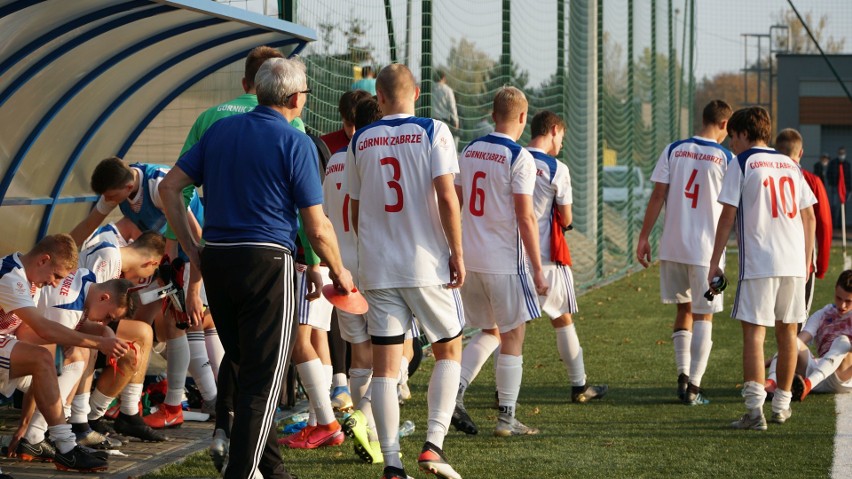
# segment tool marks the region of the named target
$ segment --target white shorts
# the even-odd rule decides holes
[[[541,310],[552,319],[556,319],[565,314],[574,314],[579,311],[577,304],[572,272],[569,267],[561,265],[543,265],[543,273],[549,285],[549,289],[541,304]]]
[[[414,319],[412,315],[416,316],[421,330],[426,336],[430,343],[459,336],[465,324],[465,318],[459,291],[441,285],[421,287],[382,289],[363,291],[369,305],[369,309],[366,315],[369,335],[373,337],[395,337],[404,336],[411,328]]]
[[[739,282],[731,314],[733,318],[753,324],[766,327],[773,327],[778,322],[792,324],[804,322],[807,318],[804,294],[805,278],[791,277],[771,277],[769,278],[746,279]]]
[[[713,314],[723,311],[723,294],[716,295],[711,303],[704,297],[704,293],[710,288],[707,279],[709,271],[709,266],[700,266],[668,261],[660,261],[660,281],[661,299],[664,304],[676,304],[691,303],[691,312],[699,314]]]
[[[358,315],[350,313],[337,309],[337,315],[341,338],[348,342],[354,344],[362,343],[370,339],[367,328],[367,321],[364,315]]]
[[[533,281],[530,274],[493,274],[473,272],[468,272],[464,284],[461,289],[464,302],[465,317],[471,327],[483,329],[491,329],[498,328],[501,333],[510,331],[533,319],[541,316],[537,295],[533,287]]]
[[[331,321],[331,316],[333,307],[323,295],[312,301],[308,301],[306,297],[308,290],[307,276],[303,270],[298,265],[296,269],[297,281],[297,314],[300,325],[309,325],[314,328],[326,331],[330,331]],[[330,284],[329,271],[327,267],[320,266],[319,270],[322,276],[323,284]]]
[[[15,390],[19,388],[25,390],[31,384],[32,376],[27,376],[16,378],[10,378],[11,358],[12,351],[19,341],[12,335],[0,335],[0,394],[7,397],[11,397]]]
[[[342,311],[337,309],[338,320],[341,337],[347,342],[354,344],[358,344],[366,341],[370,339],[367,327],[367,321],[364,315],[358,315]],[[406,340],[419,337],[421,333],[416,318],[412,318],[411,325],[404,335]]]

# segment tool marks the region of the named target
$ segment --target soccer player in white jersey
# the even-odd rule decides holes
[[[607,385],[587,385],[583,354],[572,318],[578,311],[570,258],[563,231],[572,224],[572,191],[570,174],[567,166],[555,158],[560,152],[566,128],[564,121],[553,112],[544,110],[536,114],[531,121],[531,140],[527,148],[535,160],[537,172],[534,194],[534,210],[537,217],[542,268],[550,289],[542,301],[542,311],[549,316],[556,333],[557,349],[572,385],[571,400],[576,403],[584,403],[592,399],[602,398],[608,391]],[[564,245],[565,257],[556,257],[561,252],[552,250],[551,240],[554,228],[558,228],[558,240]]]
[[[107,462],[94,457],[78,447],[70,425],[65,422],[54,363],[54,356],[42,347],[16,339],[15,334],[20,324],[26,324],[44,340],[64,344],[98,349],[107,356],[122,357],[129,349],[125,342],[114,338],[98,337],[81,333],[49,321],[36,309],[34,297],[44,285],[56,285],[77,267],[77,248],[71,236],[59,234],[45,237],[27,254],[13,253],[3,258],[0,267],[0,392],[8,396],[18,387],[23,387],[28,376],[32,375],[31,390],[37,406],[44,415],[49,435],[56,449],[47,443],[9,445],[18,455],[36,457],[52,455],[57,468],[67,470],[104,470]]]
[[[130,294],[133,282],[122,279],[114,279],[98,284],[96,275],[87,269],[78,269],[65,277],[59,285],[44,287],[41,293],[37,308],[49,320],[74,330],[97,336],[116,338],[115,333],[105,324],[133,314],[136,306]],[[87,348],[63,347],[65,359],[59,381],[60,398],[66,399],[76,389],[92,357]],[[38,444],[45,440],[45,435],[48,425],[41,412],[24,409],[24,415],[32,414],[32,419],[23,437],[22,444]],[[57,346],[64,347],[63,343],[53,343],[41,337],[27,325],[22,325],[17,331],[18,338],[24,341],[45,346],[54,354]],[[118,448],[121,441],[109,441],[95,432],[96,439],[77,434],[77,441],[79,445],[108,449]],[[121,361],[137,361],[135,352],[132,347]]]
[[[772,400],[772,422],[783,423],[793,414],[790,407],[792,385],[797,353],[797,325],[805,319],[804,281],[814,246],[815,222],[812,204],[816,201],[797,164],[788,157],[766,146],[770,138],[771,122],[768,112],[760,107],[750,107],[736,111],[727,123],[731,149],[736,155],[725,175],[719,202],[724,205],[719,221],[707,281],[722,275],[721,258],[735,220],[738,225],[739,282],[731,316],[741,321],[743,336],[743,393],[747,412],[730,426],[737,429],[767,430],[763,409],[766,393],[764,386],[765,367],[763,345],[767,327],[774,327],[778,351],[777,388]]]
[[[498,345],[501,350],[496,362],[496,383],[498,394],[499,415],[495,435],[500,436],[536,434],[539,430],[522,425],[514,416],[522,378],[522,352],[526,322],[541,316],[537,294],[543,295],[548,291],[547,281],[542,271],[537,221],[533,208],[536,168],[532,155],[516,142],[526,126],[528,103],[523,93],[515,87],[503,87],[494,96],[492,115],[496,125],[495,132],[472,142],[460,154],[460,173],[455,180],[456,190],[462,205],[463,245],[468,254],[465,264],[469,274],[462,291],[466,319],[470,325],[482,329],[463,350],[462,368],[453,423],[457,428],[473,435],[478,430],[464,408],[463,401],[465,390]],[[532,275],[526,264],[532,264]]]
[[[810,392],[844,394],[852,392],[852,319],[852,270],[846,270],[839,275],[835,288],[834,301],[818,311],[809,318],[803,330],[799,333],[797,342],[798,354],[795,376],[792,387],[793,400],[802,401]],[[767,390],[775,390],[775,371],[777,360],[777,356],[771,363],[767,380]],[[816,357],[809,348],[812,343],[817,348]]]
[[[678,379],[678,397],[685,405],[701,405],[709,403],[700,386],[707,367],[712,346],[712,316],[723,309],[723,294],[716,295],[712,302],[702,297],[707,288],[705,282],[718,219],[723,207],[717,201],[725,172],[732,157],[730,151],[720,145],[727,135],[727,122],[732,112],[731,107],[722,100],[713,100],[703,109],[702,126],[695,136],[670,144],[663,150],[651,177],[655,184],[646,212],[636,251],[637,260],[646,268],[651,260],[650,234],[664,205],[666,210],[664,226],[659,248],[661,297],[664,304],[676,304],[677,310],[672,335]]]
[[[153,341],[153,330],[146,322],[127,319],[111,324],[118,337],[134,344],[134,355],[116,363],[120,373],[100,375],[96,388],[92,389],[92,373],[96,362],[91,360],[72,404],[71,415],[72,427],[80,440],[87,435],[92,436],[90,443],[98,436],[90,433],[90,425],[99,434],[110,436],[114,433],[147,441],[162,442],[166,437],[149,427],[144,421],[138,409],[138,403],[142,395],[145,370]],[[122,277],[136,284],[147,282],[157,269],[165,251],[165,239],[156,231],[146,231],[128,245],[121,246],[121,237],[117,230],[112,230],[101,228],[98,242],[87,241],[88,246],[79,253],[79,266],[93,272],[99,283]],[[103,417],[115,397],[121,395],[120,413],[112,425],[106,423]]]
[[[399,408],[397,390],[402,345],[414,313],[432,346],[436,361],[428,392],[429,415],[426,441],[418,461],[421,468],[442,478],[458,479],[460,475],[448,464],[441,448],[450,422],[460,369],[461,338],[464,316],[457,288],[464,283],[464,273],[459,206],[453,185],[453,176],[458,170],[458,161],[449,128],[440,121],[413,116],[415,103],[420,93],[412,73],[405,65],[393,64],[381,70],[376,83],[378,100],[385,118],[356,132],[351,142],[345,166],[352,224],[357,236],[359,286],[371,307],[366,315],[372,343],[373,363],[372,393],[373,411],[382,411],[375,419],[385,466],[383,479],[407,478],[399,453]]]
[[[361,459],[369,463],[383,463],[384,461],[376,432],[368,390],[372,373],[372,349],[366,319],[363,315],[356,315],[337,309],[337,315],[342,338],[351,345],[351,362],[349,372],[351,397],[356,408],[343,424],[344,432],[355,440],[354,450]],[[350,217],[350,198],[346,184],[346,161],[348,146],[345,146],[331,156],[327,165],[323,186],[324,208],[326,214],[334,227],[344,266],[351,271],[358,271],[357,238]],[[354,129],[360,129],[382,118],[377,100],[370,96],[357,103],[354,109]],[[358,287],[357,276],[355,282]]]

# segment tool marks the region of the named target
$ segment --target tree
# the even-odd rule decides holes
[[[791,53],[814,54],[818,53],[817,47],[807,34],[806,30],[793,10],[781,10],[773,16],[775,23],[788,26],[789,35],[789,45],[786,38],[782,38],[780,48]],[[812,12],[807,12],[803,16],[808,26],[825,53],[839,53],[843,51],[845,39],[835,39],[832,35],[824,39],[824,32],[828,22],[828,15],[823,15],[814,23]]]

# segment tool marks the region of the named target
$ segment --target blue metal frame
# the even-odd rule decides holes
[[[306,42],[317,40],[316,34],[312,29],[281,19],[264,16],[233,8],[226,5],[208,0],[152,0],[157,2],[227,19],[232,19],[246,24],[263,28],[273,32],[277,32],[296,37]]]
[[[13,179],[29,150],[53,119],[65,105],[85,87],[118,62],[126,59],[135,52],[159,42],[190,31],[222,23],[225,21],[217,18],[210,18],[182,25],[147,38],[123,50],[107,60],[90,72],[80,80],[58,100],[42,118],[21,146],[13,158],[7,171],[0,185],[0,198],[4,198]],[[56,192],[52,196],[57,196]]]
[[[206,68],[176,88],[150,111],[131,132],[116,154],[119,157],[124,157],[138,137],[155,117],[178,96],[191,86],[210,74],[234,61],[238,60],[249,53],[252,49],[248,49],[221,60],[214,64]],[[277,48],[298,42],[302,42],[298,46],[291,55],[297,55],[307,44],[296,39],[290,39],[281,41],[269,43],[268,46]]]
[[[42,3],[47,0],[22,0],[0,8],[0,18],[13,14],[19,11],[27,8],[38,3]]]
[[[81,203],[92,203],[98,200],[100,196],[94,195],[83,195],[81,196],[73,196],[57,198],[45,197],[28,198],[18,197],[11,197],[3,200],[2,206],[14,206],[37,205],[50,205],[54,203],[58,204]]]
[[[108,106],[91,126],[78,143],[65,165],[53,190],[51,196],[58,197],[70,172],[76,164],[83,150],[95,134],[105,122],[118,108],[128,98],[159,74],[186,59],[202,52],[229,42],[252,36],[270,33],[266,30],[258,28],[234,33],[209,41],[178,54],[147,73],[128,88]],[[47,232],[55,207],[55,203],[47,207],[37,237],[41,237]]]
[[[4,62],[0,63],[0,76],[17,63],[49,42],[70,31],[84,26],[90,23],[115,14],[126,12],[127,10],[145,6],[151,7],[150,1],[145,0],[135,0],[120,4],[79,17],[61,25],[33,40],[8,57]],[[171,12],[174,8],[163,7],[159,7]],[[63,44],[57,50],[65,48],[67,50],[67,44]],[[2,105],[2,100],[0,100],[0,105]]]

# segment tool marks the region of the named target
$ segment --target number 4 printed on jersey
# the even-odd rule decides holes
[[[685,188],[684,194],[686,198],[692,200],[691,208],[696,209],[699,195],[699,189],[700,185],[697,183],[695,183],[697,173],[697,169],[694,169],[691,175]]]

